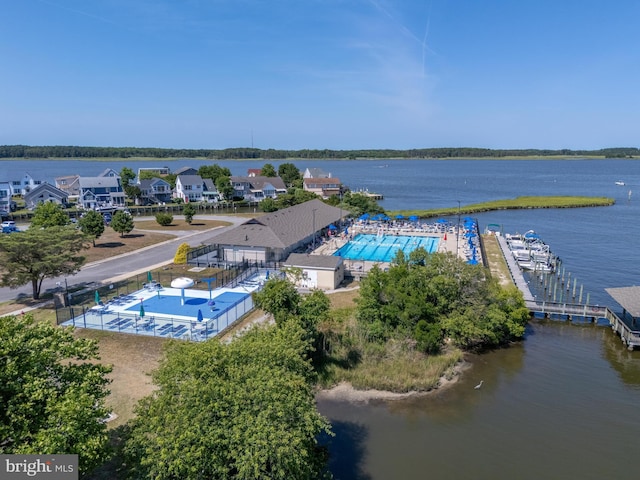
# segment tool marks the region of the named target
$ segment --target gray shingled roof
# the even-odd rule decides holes
[[[286,186],[283,180],[279,177],[275,177],[257,176],[253,177],[243,176],[233,176],[229,179],[233,185],[234,182],[241,183],[248,183],[251,189],[260,191],[264,190],[265,185],[269,184],[273,186],[276,190],[286,190]]]
[[[79,179],[79,184],[81,188],[97,188],[116,187],[120,187],[120,177],[85,177],[81,176]]]
[[[216,244],[261,247],[286,248],[297,243],[313,234],[314,225],[316,232],[339,220],[341,214],[348,214],[345,210],[330,206],[319,200],[313,200],[252,219],[236,227],[211,238],[211,242]]]
[[[607,288],[604,290],[612,297],[628,312],[634,317],[640,317],[640,286],[633,286],[629,287]]]
[[[291,253],[285,262],[285,266],[296,267],[311,267],[319,269],[326,269],[334,271],[339,266],[342,261],[341,257],[334,256],[316,255],[303,254],[295,253]]]

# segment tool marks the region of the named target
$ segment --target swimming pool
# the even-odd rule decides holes
[[[414,250],[420,247],[424,248],[429,253],[433,253],[437,251],[440,240],[439,237],[422,236],[388,235],[358,234],[355,238],[342,247],[333,254],[336,256],[340,256],[346,259],[353,260],[385,262],[391,262],[395,256],[398,250],[402,250],[406,257]]]

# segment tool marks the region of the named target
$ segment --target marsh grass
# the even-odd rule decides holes
[[[458,213],[466,215],[496,210],[519,209],[548,208],[574,208],[604,206],[609,206],[614,204],[615,200],[611,198],[603,197],[563,196],[524,196],[511,199],[505,199],[462,206],[459,210],[457,207],[427,210],[404,210],[388,212],[389,215],[394,215],[401,214],[408,217],[413,215],[423,218],[457,215]]]

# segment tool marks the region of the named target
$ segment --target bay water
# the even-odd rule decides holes
[[[317,406],[331,420],[336,436],[330,440],[331,469],[337,479],[634,479],[638,477],[637,451],[640,444],[640,351],[629,352],[608,327],[555,322],[532,321],[524,341],[508,348],[469,357],[471,366],[454,386],[429,395],[402,400],[359,403],[321,400]],[[603,289],[640,284],[640,160],[620,159],[532,160],[388,160],[290,161],[300,168],[322,168],[354,190],[366,190],[384,195],[381,205],[389,211],[440,208],[529,195],[575,195],[611,197],[616,203],[609,207],[494,211],[476,215],[481,230],[489,224],[500,224],[504,232],[515,233],[534,229],[562,260],[592,304],[607,305],[617,312],[621,309]],[[184,159],[172,161],[150,161],[0,160],[0,180],[18,180],[28,171],[34,178],[51,182],[57,175],[96,175],[106,168],[168,166],[173,170],[185,166],[216,164],[229,167],[233,175],[245,175],[248,168],[261,168],[263,161],[210,161]],[[483,379],[482,389],[472,388]],[[278,168],[280,161],[268,161]]]

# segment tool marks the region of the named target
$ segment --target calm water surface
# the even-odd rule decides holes
[[[628,352],[609,328],[532,322],[525,340],[514,347],[471,358],[473,366],[454,387],[431,396],[402,401],[361,404],[321,401],[318,408],[332,421],[336,435],[331,441],[332,470],[338,479],[638,479],[637,453],[640,443],[640,352]],[[367,161],[295,161],[297,168],[317,167],[331,173],[354,190],[364,189],[384,195],[383,207],[388,210],[442,208],[526,195],[578,195],[614,197],[616,204],[611,207],[490,212],[477,216],[481,230],[489,223],[501,224],[505,232],[537,231],[583,287],[591,302],[620,309],[604,290],[608,287],[640,285],[640,161],[634,160],[501,160],[375,160]],[[18,180],[27,171],[42,181],[68,174],[96,175],[106,168],[168,165],[171,169],[215,163],[229,168],[234,175],[245,175],[247,168],[259,168],[263,163],[247,161],[208,162],[185,159],[173,162],[0,161],[0,180]],[[485,381],[481,390],[472,389],[481,380]],[[625,181],[625,187],[616,186],[615,181]]]

